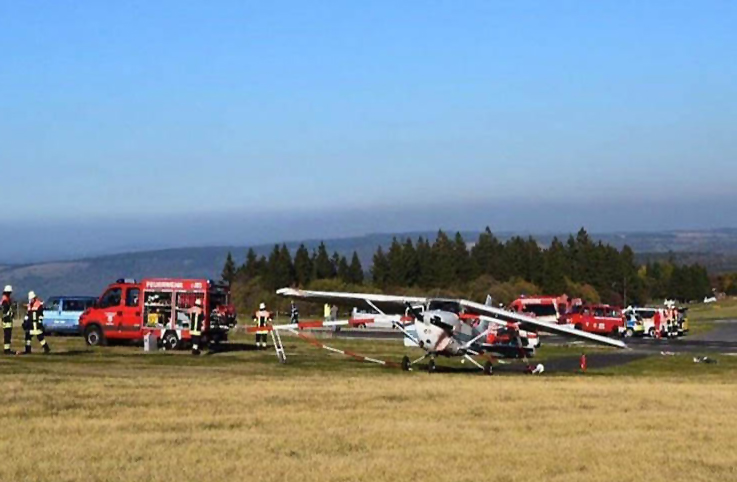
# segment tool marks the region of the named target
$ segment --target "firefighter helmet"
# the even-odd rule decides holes
[[[259,308],[261,310],[265,310],[266,308],[266,304],[264,303],[260,303]]]
[[[202,304],[202,300],[200,299],[196,299],[195,304],[196,306],[200,306],[201,308]]]
[[[13,289],[11,285],[6,285],[3,291],[3,293],[12,293],[13,291]]]
[[[28,294],[28,299],[31,300],[35,299],[36,297],[36,295],[34,291],[30,291]]]

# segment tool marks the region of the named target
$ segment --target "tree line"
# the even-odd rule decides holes
[[[373,256],[372,268],[365,272],[357,253],[353,253],[350,260],[335,251],[331,256],[323,242],[311,253],[303,244],[292,254],[285,244],[275,245],[269,256],[259,256],[250,248],[243,265],[237,266],[229,253],[222,275],[223,279],[233,283],[236,297],[274,299],[273,292],[279,288],[289,286],[325,289],[356,289],[405,293],[428,293],[484,299],[488,293],[498,302],[507,303],[521,295],[552,294],[566,294],[592,302],[604,302],[618,305],[629,304],[643,304],[653,299],[674,298],[683,301],[698,300],[709,294],[711,286],[706,269],[697,264],[680,266],[671,260],[638,265],[633,251],[628,245],[620,249],[593,240],[584,229],[564,240],[554,238],[549,246],[543,246],[532,237],[515,236],[503,242],[487,227],[472,244],[467,242],[459,232],[452,237],[440,229],[432,243],[429,239],[394,238],[387,250],[379,246]]]

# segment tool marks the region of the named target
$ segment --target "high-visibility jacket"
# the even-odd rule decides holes
[[[202,308],[198,306],[194,306],[189,310],[190,330],[190,334],[194,336],[201,336],[204,328],[204,312]]]
[[[33,335],[38,335],[42,333],[43,329],[43,321],[44,317],[43,304],[39,299],[36,299],[28,304],[26,317],[27,321],[26,329]]]
[[[9,295],[3,295],[0,304],[0,315],[2,319],[2,328],[12,328],[13,319],[14,317],[13,306],[12,301]]]
[[[324,316],[327,320],[328,319],[331,317],[331,305],[327,303],[324,306]]]
[[[254,315],[253,320],[257,327],[266,327],[272,320],[272,316],[270,312],[265,310],[258,310]],[[257,331],[257,334],[264,334],[268,333],[268,329],[264,331]]]

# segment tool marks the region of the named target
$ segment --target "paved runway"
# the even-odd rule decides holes
[[[737,320],[725,320],[716,322],[717,327],[706,333],[695,335],[687,335],[683,337],[672,339],[633,338],[624,340],[633,352],[646,354],[657,353],[664,351],[678,353],[737,353]],[[351,329],[332,334],[336,338],[383,339],[402,339],[402,334],[395,330]],[[575,343],[568,338],[557,336],[545,336],[542,340],[543,344],[561,345]]]

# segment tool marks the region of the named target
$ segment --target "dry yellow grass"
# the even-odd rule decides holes
[[[488,378],[466,374],[387,373],[381,369],[336,371],[283,368],[255,353],[228,354],[216,363],[206,359],[180,369],[175,364],[192,360],[184,355],[142,356],[134,347],[111,350],[66,357],[3,360],[0,364],[3,389],[0,393],[0,481],[209,481],[244,480],[267,481],[481,481],[736,481],[737,394],[734,373],[704,378],[610,376],[537,378],[512,376]]]

